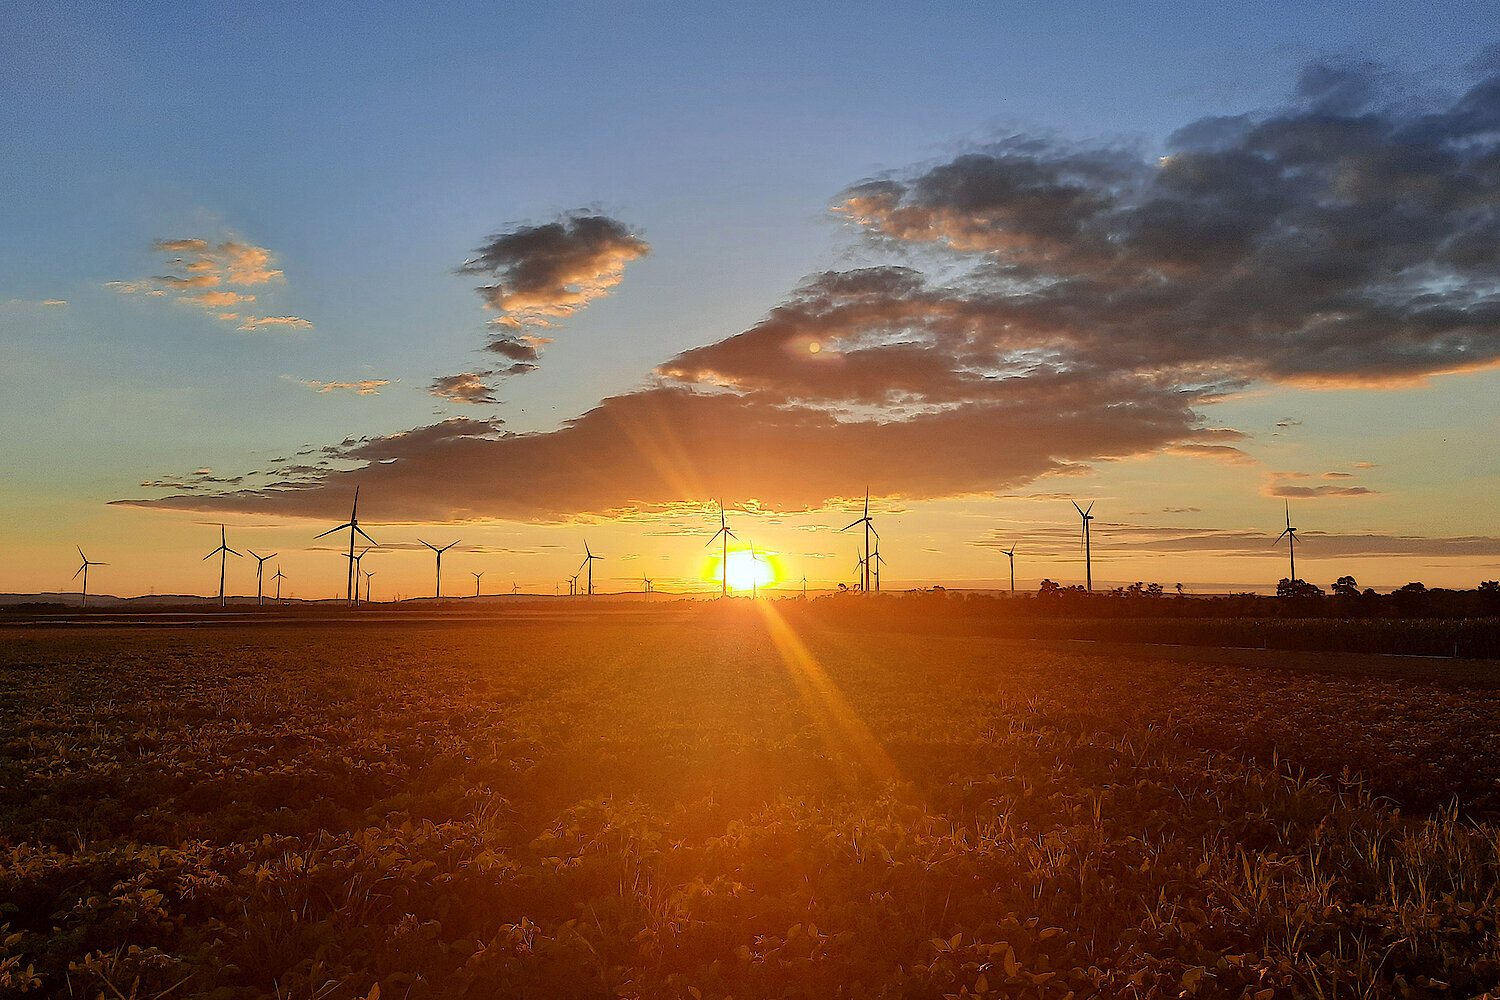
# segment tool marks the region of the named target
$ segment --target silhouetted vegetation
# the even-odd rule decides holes
[[[809,611],[824,620],[873,629],[946,630],[957,626],[979,634],[1248,647],[1483,658],[1500,658],[1500,583],[1488,580],[1472,591],[1429,589],[1415,582],[1386,595],[1361,589],[1348,575],[1333,583],[1330,594],[1304,582],[1283,580],[1277,598],[1247,593],[1199,597],[1167,592],[1161,585],[1140,583],[1107,591],[1090,592],[1044,580],[1035,593],[1015,595],[934,590],[877,595],[836,595],[812,601]]]

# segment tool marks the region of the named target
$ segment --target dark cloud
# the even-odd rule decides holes
[[[880,238],[945,247],[979,258],[967,302],[996,293],[979,337],[1005,334],[1117,369],[1170,368],[1186,381],[1230,373],[1241,378],[1326,384],[1395,383],[1442,372],[1495,365],[1500,356],[1500,187],[1500,76],[1487,79],[1456,100],[1414,111],[1412,102],[1381,108],[1382,76],[1368,66],[1313,66],[1305,72],[1292,104],[1267,116],[1209,119],[1177,132],[1159,163],[1122,149],[1074,149],[1016,137],[909,177],[866,182],[848,190],[837,208]]]
[[[461,274],[483,275],[495,280],[477,289],[488,307],[500,313],[495,323],[514,328],[551,325],[554,320],[569,317],[619,283],[626,264],[649,253],[651,247],[617,220],[605,216],[574,213],[549,223],[522,227],[493,235],[458,269]]]
[[[476,405],[487,404],[496,404],[501,401],[494,395],[494,389],[485,381],[495,375],[494,371],[464,373],[439,377],[434,380],[429,389],[431,395],[457,402]]]
[[[1362,486],[1338,486],[1327,483],[1319,485],[1296,485],[1296,482],[1313,478],[1309,473],[1279,471],[1268,474],[1261,491],[1262,496],[1287,499],[1307,499],[1346,498],[1378,495],[1378,491]],[[1320,475],[1323,480],[1347,480],[1357,478],[1351,473],[1327,472]]]
[[[871,266],[814,275],[751,329],[663,362],[645,389],[613,398],[551,433],[509,434],[483,422],[444,425],[342,446],[337,457],[371,464],[326,475],[319,490],[283,488],[159,501],[183,507],[337,514],[356,481],[367,486],[373,517],[559,519],[650,508],[717,496],[757,498],[768,508],[803,509],[863,491],[915,499],[1014,489],[1043,476],[1078,474],[1099,461],[1165,451],[1217,460],[1250,463],[1237,431],[1209,426],[1203,410],[1253,382],[1389,385],[1500,362],[1500,251],[1490,236],[1500,225],[1500,76],[1444,104],[1380,104],[1385,80],[1368,66],[1315,66],[1305,73],[1288,105],[1270,114],[1204,119],[1177,131],[1160,161],[1132,148],[1072,147],[1016,136],[935,166],[853,185],[834,206],[870,238]],[[649,249],[614,219],[577,215],[496,235],[461,270],[495,279],[480,290],[502,323],[490,349],[520,366],[532,365],[543,340],[521,330],[569,315],[617,283],[625,265]],[[1306,475],[1272,474],[1263,492],[1276,497],[1368,496],[1366,486],[1302,483]],[[878,263],[892,245],[906,264],[932,259],[926,270]]]

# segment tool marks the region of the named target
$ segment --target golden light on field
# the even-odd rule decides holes
[[[778,559],[771,554],[757,552],[753,555],[748,549],[729,551],[727,559],[727,584],[731,592],[746,592],[775,585],[781,578],[777,565]],[[725,581],[724,564],[720,556],[712,556],[704,577],[718,583]]]

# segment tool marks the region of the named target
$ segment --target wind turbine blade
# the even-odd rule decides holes
[[[84,565],[82,565],[78,568],[70,579],[75,579],[82,573],[87,563]]]
[[[360,528],[356,525],[353,525],[354,530],[361,536],[371,543],[372,546],[380,548],[379,543],[369,536]]]
[[[862,523],[866,519],[861,518],[844,527],[838,530],[842,531],[846,531]]]
[[[1079,512],[1081,516],[1085,513],[1081,507],[1075,501],[1071,501],[1076,510]]]
[[[230,554],[234,554],[238,557],[242,557],[242,554],[237,551],[230,548],[225,547],[225,551]]]
[[[87,561],[86,556],[83,552],[80,545],[79,547],[76,547],[82,560]]]
[[[418,541],[422,544],[435,552],[439,551],[439,549],[426,541],[419,538]]]
[[[1290,531],[1284,530],[1276,539],[1273,543],[1273,547],[1279,544],[1282,538],[1286,537]]]
[[[316,538],[320,538],[355,526],[351,523],[346,523],[324,532],[314,537]]]
[[[219,553],[219,549],[216,549],[212,551],[202,559],[206,560],[210,558],[214,555]]]

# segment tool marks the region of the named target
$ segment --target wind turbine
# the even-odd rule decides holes
[[[1295,543],[1296,533],[1298,529],[1290,525],[1289,510],[1289,502],[1284,501],[1285,505],[1286,525],[1285,529],[1278,537],[1275,544],[1279,544],[1280,540],[1284,537],[1288,539],[1291,572],[1290,581],[1295,585],[1297,578],[1295,572]]]
[[[649,594],[654,592],[654,586],[652,581],[643,574],[643,593]]]
[[[87,560],[87,559],[80,547],[77,548],[82,561],[80,567],[75,572],[72,579],[76,579],[80,573],[83,575],[82,596],[82,607],[86,608],[87,594],[87,568],[91,565],[107,565],[107,563]]]
[[[602,556],[592,554],[585,540],[585,549],[586,555],[583,562],[588,571],[587,584],[587,592],[588,596],[592,596],[593,592],[592,587],[592,561],[603,559]]]
[[[1084,549],[1086,561],[1086,589],[1091,592],[1092,588],[1091,581],[1091,558],[1089,522],[1093,519],[1090,513],[1093,505],[1092,501],[1087,509],[1080,508],[1076,501],[1072,502],[1082,519],[1082,545]]]
[[[728,528],[722,500],[720,502],[721,527],[711,538],[705,547],[711,545],[713,541],[723,537],[721,560],[721,595],[727,596],[728,578],[727,547],[729,539],[738,537]]]
[[[874,552],[872,556],[875,592],[880,593],[880,567],[884,560],[879,551],[877,535],[877,542]]]
[[[355,605],[359,604],[358,595],[358,582],[360,571],[360,562],[365,554],[370,551],[370,547],[366,547],[356,556],[351,554],[346,557],[350,560],[355,588],[353,592],[352,600]]]
[[[802,590],[802,597],[805,598],[806,594],[807,583],[807,579],[804,572],[804,574],[801,580]]]
[[[471,571],[471,575],[475,576],[476,582],[476,592],[475,596],[476,598],[480,597],[480,581],[485,572],[475,572]]]
[[[227,547],[224,527],[221,523],[221,545],[205,556],[204,561],[210,558],[215,554],[221,554],[221,573],[219,599],[221,607],[225,606],[225,567],[228,553],[241,557],[240,553]]]
[[[350,603],[357,603],[357,594],[356,590],[357,578],[355,574],[357,570],[357,561],[354,556],[355,534],[362,536],[374,546],[378,547],[379,543],[372,539],[359,527],[357,519],[357,504],[359,488],[356,486],[350,521],[320,534],[315,537],[320,538],[348,528],[350,532],[350,543],[348,557],[350,561],[349,566],[348,591]]]
[[[1012,547],[1008,550],[1003,550],[1008,557],[1010,562],[1010,592],[1014,595],[1015,589],[1014,556],[1016,545],[1013,543]]]
[[[280,581],[285,578],[278,564],[277,571],[273,578],[276,582],[277,589],[276,592],[276,601],[279,605],[281,602],[281,585]]]
[[[370,581],[374,574],[375,576],[377,571],[368,571],[364,573],[365,579],[366,594],[365,598],[366,604],[371,603],[370,590]]]
[[[756,599],[758,592],[758,573],[756,567],[761,561],[754,548],[753,542],[748,542],[751,564],[750,576],[752,583],[752,600]]]
[[[262,595],[262,585],[263,565],[265,561],[276,556],[278,553],[273,553],[267,556],[260,556],[252,550],[247,549],[248,553],[257,560],[257,603],[259,607],[263,604]]]
[[[864,524],[864,555],[861,560],[862,576],[861,591],[868,591],[870,586],[871,553],[870,536],[873,531],[878,540],[878,532],[874,532],[873,523],[869,514],[869,494],[867,489],[864,505],[863,516],[840,530],[845,532],[858,525]]]
[[[441,557],[443,553],[457,544],[459,540],[452,542],[447,545],[440,548],[426,542],[419,538],[418,540],[425,546],[432,550],[436,555],[436,597],[441,598]]]
[[[857,587],[863,590],[865,583],[865,568],[867,564],[866,558],[860,554],[857,549],[856,555],[857,557],[856,568],[856,578],[855,583]]]
[[[579,573],[575,572],[570,578],[570,596],[577,596],[577,582]]]
[[[512,592],[512,596],[516,596],[518,593],[518,586],[517,582],[513,580]]]

